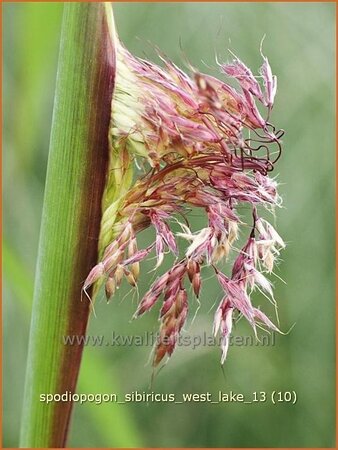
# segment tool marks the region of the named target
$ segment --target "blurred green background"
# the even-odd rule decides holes
[[[264,49],[278,78],[278,94],[272,122],[286,130],[283,156],[277,167],[285,207],[277,212],[278,230],[288,243],[278,273],[288,284],[275,280],[282,330],[288,330],[295,322],[295,326],[287,336],[277,336],[275,346],[231,347],[223,374],[219,364],[220,354],[218,347],[178,348],[169,363],[157,376],[151,389],[164,393],[236,391],[248,395],[254,391],[295,390],[299,396],[296,405],[263,403],[250,405],[236,404],[211,405],[207,404],[87,404],[75,406],[69,443],[72,447],[128,447],[139,446],[162,447],[327,447],[334,446],[334,340],[335,310],[334,305],[335,241],[334,228],[335,206],[334,202],[335,166],[334,118],[335,5],[327,3],[117,3],[114,7],[118,31],[123,42],[136,55],[154,57],[149,41],[158,46],[183,68],[180,41],[184,52],[195,66],[208,73],[216,74],[215,53],[223,60],[228,59],[227,47],[231,47],[254,71],[260,66],[259,43],[266,33]],[[3,24],[4,188],[4,358],[4,447],[17,447],[23,391],[33,283],[47,160],[62,9],[62,3],[5,3]],[[78,391],[90,393],[148,391],[150,382],[149,347],[86,347]],[[97,317],[92,317],[89,333],[110,336],[111,332],[134,335],[157,330],[157,310],[136,321],[130,322],[137,298],[123,298],[128,291],[124,290],[108,305],[100,297],[96,306]],[[220,298],[220,289],[211,279],[204,287],[201,300],[202,305],[195,321],[187,326],[188,334],[210,333],[213,317],[212,305]],[[240,320],[235,330],[236,335],[251,335],[249,325]],[[258,292],[254,300],[271,314],[271,308]],[[147,288],[143,282],[140,288],[141,293]],[[193,303],[190,320],[197,306]],[[196,225],[203,217],[194,218]]]

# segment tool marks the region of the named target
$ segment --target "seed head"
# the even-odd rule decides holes
[[[155,350],[154,365],[171,355],[188,314],[188,299],[187,284],[191,285],[193,294],[199,298],[203,284],[202,269],[206,266],[212,267],[225,296],[216,310],[213,331],[221,335],[222,363],[226,360],[234,312],[242,314],[256,331],[257,322],[275,331],[279,330],[266,315],[252,304],[252,292],[257,286],[274,302],[272,284],[263,273],[272,273],[274,264],[285,244],[272,225],[258,215],[262,209],[272,210],[281,204],[276,181],[268,176],[281,154],[282,129],[278,131],[269,121],[276,93],[277,81],[265,56],[257,78],[237,56],[229,63],[219,65],[223,76],[234,79],[239,85],[237,90],[226,82],[192,69],[190,77],[158,51],[162,67],[131,55],[122,45],[117,45],[117,75],[110,130],[111,160],[104,201],[100,243],[102,256],[101,261],[90,273],[84,285],[84,290],[99,280],[105,280],[107,298],[111,297],[125,277],[131,286],[136,286],[139,277],[140,263],[154,250],[156,254],[155,270],[160,267],[167,252],[171,252],[177,259],[172,268],[157,278],[139,304],[134,317],[140,316],[151,309],[162,297],[159,341]],[[204,212],[208,224],[200,230],[194,230],[182,218],[194,207]],[[151,227],[155,232],[155,241],[145,249],[138,249],[137,233]],[[253,219],[251,224],[245,224],[240,217],[241,206],[251,209]],[[247,241],[241,249],[235,248],[239,232],[247,233]],[[180,224],[182,231],[175,234],[170,226],[174,220]],[[131,168],[134,164],[137,168],[136,181],[132,184]],[[178,243],[178,238],[188,241],[185,250]],[[231,255],[237,255],[231,267],[229,261]]]

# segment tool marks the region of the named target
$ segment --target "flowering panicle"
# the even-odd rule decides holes
[[[221,336],[223,363],[226,359],[234,312],[238,312],[246,318],[256,332],[257,325],[279,330],[266,315],[252,304],[251,293],[257,287],[275,304],[271,283],[263,274],[272,272],[275,261],[285,244],[271,224],[259,216],[259,206],[271,210],[281,204],[276,181],[268,176],[281,154],[282,129],[278,131],[269,121],[276,91],[277,82],[265,55],[258,79],[236,56],[230,64],[220,64],[220,72],[238,82],[239,90],[224,82],[193,69],[191,78],[159,52],[164,68],[133,56],[119,43],[117,57],[117,78],[113,104],[110,137],[112,154],[104,204],[100,245],[103,253],[101,260],[91,271],[84,284],[84,291],[93,284],[104,279],[108,299],[112,296],[125,277],[132,287],[137,285],[140,269],[139,265],[153,250],[156,255],[156,269],[160,266],[167,252],[171,252],[176,258],[174,266],[155,281],[138,305],[135,318],[148,311],[162,298],[159,341],[155,350],[154,363],[155,367],[165,356],[171,355],[188,314],[187,282],[196,296],[200,296],[202,282],[201,269],[205,266],[212,266],[225,296],[216,310],[213,331]],[[240,229],[245,230],[247,226],[240,217],[238,208],[241,204],[251,207],[253,219],[245,245],[239,251],[234,247]],[[207,226],[198,231],[193,231],[187,221],[179,223],[179,217],[186,215],[192,206],[204,211],[207,219]],[[151,226],[156,234],[154,242],[145,249],[138,249],[137,233]],[[232,253],[237,253],[230,276],[223,273],[220,267]],[[181,225],[181,232],[175,234],[170,227],[173,218]],[[130,170],[134,160],[139,175],[133,183]],[[183,255],[176,238],[186,239],[187,246]]]

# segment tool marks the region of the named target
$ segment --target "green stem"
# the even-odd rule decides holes
[[[75,391],[80,366],[82,351],[82,346],[65,346],[62,338],[67,335],[85,335],[90,308],[86,299],[81,300],[81,286],[91,268],[96,264],[98,253],[97,247],[100,229],[101,207],[109,159],[108,134],[115,74],[114,34],[112,13],[109,4],[99,3],[65,3],[49,156],[35,286],[26,378],[20,445],[24,447],[65,447],[72,404],[63,402],[45,404],[39,400],[41,394]]]

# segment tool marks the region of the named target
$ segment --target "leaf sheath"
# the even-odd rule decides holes
[[[65,447],[72,405],[65,402],[47,404],[39,400],[41,394],[75,391],[82,353],[82,346],[67,346],[63,344],[63,335],[85,335],[89,313],[89,302],[81,297],[81,286],[88,273],[97,260],[97,247],[101,216],[101,206],[108,164],[108,132],[114,83],[115,59],[113,44],[114,35],[112,13],[105,3],[80,3],[65,3],[62,31],[46,183],[35,284],[21,432],[21,447]]]

